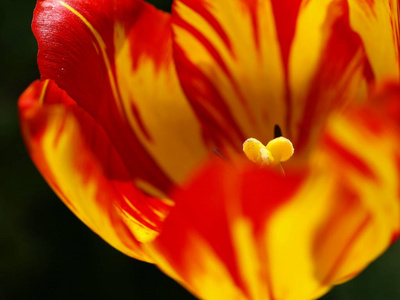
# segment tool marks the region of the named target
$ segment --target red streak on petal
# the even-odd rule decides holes
[[[286,85],[285,94],[285,98],[284,98],[287,109],[286,120],[285,120],[287,129],[290,129],[290,121],[292,117],[292,107],[290,99],[289,78],[288,66],[289,62],[289,58],[291,47],[295,33],[296,25],[300,7],[302,0],[271,0],[275,21],[278,41],[279,41],[282,58],[283,65],[285,72],[285,81]],[[289,136],[293,133],[287,131],[285,134]]]
[[[187,58],[184,51],[179,46],[175,44],[174,53],[176,61],[180,61],[177,64],[178,73],[182,86],[190,101],[203,126],[207,127],[213,133],[214,137],[218,136],[229,141],[233,145],[237,144],[237,138],[241,141],[246,139],[237,123],[234,119],[226,102],[212,82],[212,78],[207,77],[198,67]],[[222,123],[214,117],[214,113],[210,113],[209,107],[213,109],[224,123]]]
[[[272,0],[272,6],[274,14],[278,39],[281,49],[282,56],[284,67],[287,72],[288,67],[289,55],[291,46],[294,36],[296,27],[297,19],[300,7],[302,0]]]
[[[218,51],[204,35],[190,24],[185,21],[182,18],[178,17],[173,21],[176,25],[185,29],[206,48],[208,52],[216,62],[230,80],[233,81],[230,73],[224,61]]]
[[[126,20],[125,26],[128,31],[128,38],[130,42],[131,50],[131,54],[133,62],[133,67],[136,71],[142,56],[150,57],[154,63],[156,71],[170,62],[172,58],[171,45],[171,36],[170,31],[171,29],[170,14],[166,13],[160,13],[160,11],[148,5],[143,5],[135,11],[135,15],[129,16],[129,20]],[[156,22],[150,20],[157,20]]]
[[[331,9],[335,11],[332,14],[333,19],[326,21],[325,28],[331,28],[326,46],[320,61],[320,66],[311,84],[310,90],[307,96],[303,117],[299,125],[299,129],[300,134],[296,143],[296,147],[300,152],[308,143],[312,124],[323,122],[326,116],[336,109],[342,107],[348,100],[347,92],[348,88],[346,78],[343,78],[343,72],[347,73],[348,78],[352,78],[356,73],[363,62],[361,60],[350,69],[349,69],[362,45],[360,37],[350,29],[349,20],[349,13],[347,3],[340,1],[340,16],[336,17],[339,6],[339,2],[337,1],[332,4]],[[333,92],[335,93],[335,99],[325,99],[326,95]]]
[[[367,215],[359,225],[351,237],[343,248],[339,255],[334,264],[322,282],[321,286],[324,286],[331,282],[334,277],[339,270],[346,258],[349,253],[350,253],[351,249],[364,232],[368,226],[371,221],[371,216]]]
[[[383,135],[388,132],[386,132],[387,126],[382,122],[383,118],[385,118],[383,114],[381,119],[377,117],[377,111],[370,109],[372,108],[366,108],[368,109],[360,110],[358,114],[353,117],[354,118],[360,123],[363,129],[364,130],[370,132],[374,135],[378,137]]]
[[[367,57],[365,58],[364,69],[364,75],[366,79],[367,82],[371,84],[375,79],[375,75],[372,68],[371,64]]]
[[[400,86],[393,83],[388,83],[383,87],[383,91],[378,99],[379,100],[378,105],[381,105],[384,109],[380,108],[383,112],[384,116],[386,116],[391,119],[398,130],[400,130],[400,121],[399,123],[400,115]]]
[[[253,29],[253,33],[255,44],[257,49],[259,49],[260,45],[259,29],[258,22],[258,18],[257,13],[258,5],[259,0],[242,0],[243,4],[247,6],[250,13],[251,20]],[[264,0],[260,0],[262,1]]]
[[[131,110],[138,124],[141,131],[148,141],[152,142],[152,139],[150,135],[145,126],[141,116],[136,105],[134,101],[130,101]]]
[[[207,20],[207,21],[221,38],[225,45],[231,52],[232,56],[234,56],[234,53],[232,51],[232,47],[229,38],[217,19],[211,14],[207,6],[209,6],[208,4],[201,0],[196,1],[192,0],[181,0],[179,1],[189,7],[195,11],[200,15]],[[176,18],[176,14],[172,16]]]
[[[344,165],[348,166],[349,168],[353,168],[357,170],[362,174],[371,179],[375,181],[379,181],[378,180],[375,174],[367,164],[354,154],[347,149],[331,136],[325,135],[322,142],[324,148],[325,146],[331,154],[342,161]]]
[[[207,37],[204,36],[200,31],[177,15],[174,19],[174,24],[185,29],[195,38],[206,48],[208,52],[217,63],[222,70],[228,78],[236,94],[240,100],[243,105],[244,109],[249,113],[248,108],[246,101],[241,92],[236,82],[226,64],[221,56],[219,52],[212,44]],[[232,50],[230,45],[227,47],[231,54],[233,58],[235,58],[235,54]],[[209,20],[206,16],[207,21],[211,22],[210,25],[214,27],[213,19]],[[215,28],[218,33],[219,27]],[[203,12],[204,8],[200,11]],[[209,12],[205,10],[207,13]]]

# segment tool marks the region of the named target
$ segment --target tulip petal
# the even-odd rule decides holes
[[[398,0],[374,0],[370,1],[356,0],[349,0],[351,26],[361,37],[365,46],[368,59],[370,65],[375,79],[380,80],[390,78],[400,81],[400,62],[399,58],[400,42],[399,11],[400,9]]]
[[[326,119],[333,111],[344,108],[352,98],[356,100],[362,86],[365,68],[365,57],[361,38],[351,29],[349,21],[349,8],[346,0],[311,0],[302,2],[299,12],[289,60],[289,84],[291,109],[288,118],[290,123],[289,127],[290,139],[294,143],[297,154],[309,153],[315,142],[319,137]]]
[[[286,109],[284,101],[284,74],[278,40],[275,26],[271,1],[215,0],[176,0],[173,5],[172,20],[174,35],[174,56],[180,81],[187,96],[211,138],[222,144],[226,143],[239,151],[244,140],[250,136],[266,142],[273,138],[273,129],[275,124],[282,124],[282,131],[286,131],[284,120]]]
[[[34,16],[33,29],[39,45],[38,64],[43,79],[51,79],[73,99],[104,128],[126,166],[142,179],[142,188],[155,196],[154,189],[166,194],[175,183],[180,182],[193,167],[207,155],[199,125],[180,88],[172,58],[172,49],[170,26],[170,15],[158,10],[141,0],[126,0],[116,1],[108,0],[90,1],[68,0],[63,1],[49,0],[38,1]]]
[[[19,108],[22,132],[30,155],[39,170],[49,184],[66,205],[89,227],[114,247],[126,254],[136,258],[149,261],[148,257],[141,248],[141,244],[155,238],[158,234],[160,224],[169,210],[170,206],[165,200],[148,197],[135,187],[135,178],[128,170],[103,128],[85,111],[52,81],[35,81],[22,95],[19,101]]]
[[[348,110],[344,115],[334,117],[329,123],[320,145],[320,149],[315,156],[315,163],[324,165],[340,178],[342,189],[335,190],[338,195],[348,199],[345,203],[334,202],[330,218],[321,226],[316,238],[319,242],[314,245],[315,258],[318,266],[317,274],[323,278],[323,283],[345,281],[354,276],[364,267],[367,262],[384,251],[387,245],[394,241],[400,231],[400,153],[399,149],[400,127],[398,121],[400,117],[400,87],[395,85],[389,85],[367,105]],[[340,245],[344,245],[333,260],[326,260],[326,254],[332,253],[332,249]],[[364,211],[360,211],[359,205],[364,207]]]
[[[146,244],[152,256],[161,269],[180,282],[197,296],[203,299],[219,299],[223,296],[230,299],[315,299],[325,293],[334,285],[350,279],[361,271],[389,246],[400,230],[400,128],[398,121],[400,114],[400,87],[395,87],[370,102],[369,106],[358,107],[331,118],[323,138],[313,154],[309,168],[301,170],[286,169],[286,177],[270,169],[260,168],[251,164],[235,166],[217,162],[206,167],[183,189],[176,193],[177,205],[164,222],[162,232],[152,243]]]

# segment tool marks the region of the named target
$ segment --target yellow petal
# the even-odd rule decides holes
[[[350,14],[350,20],[352,28],[361,36],[373,74],[376,80],[381,80],[391,78],[400,80],[399,42],[400,38],[399,33],[399,4],[398,0],[377,0],[373,1],[353,0],[349,0]]]

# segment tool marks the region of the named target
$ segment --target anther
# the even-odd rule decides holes
[[[280,163],[288,160],[292,156],[294,152],[294,148],[290,140],[286,138],[282,137],[277,137],[269,142],[266,146],[256,139],[252,138],[247,139],[243,144],[243,150],[248,159],[253,162],[261,166],[280,166]]]

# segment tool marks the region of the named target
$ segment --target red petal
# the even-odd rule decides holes
[[[143,187],[150,194],[154,188],[166,194],[173,184],[182,180],[186,175],[206,154],[199,126],[181,91],[176,75],[171,52],[170,15],[156,9],[143,1],[133,0],[114,1],[110,0],[88,1],[68,0],[64,1],[42,0],[37,3],[33,24],[33,30],[39,42],[38,64],[42,77],[52,79],[103,127],[127,167],[144,182]]]

